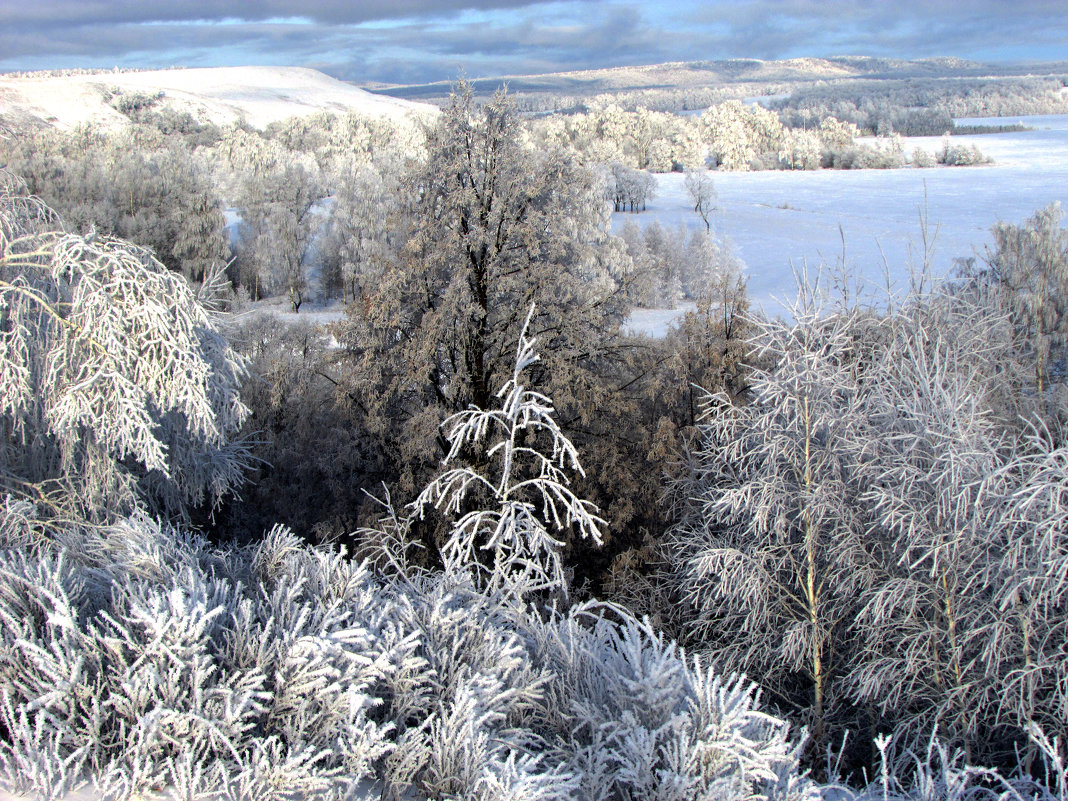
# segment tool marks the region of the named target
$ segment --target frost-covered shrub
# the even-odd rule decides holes
[[[935,157],[937,162],[949,166],[967,166],[990,163],[990,159],[983,155],[977,145],[950,145],[949,138],[944,138],[941,149],[937,152]]]
[[[275,529],[256,547],[216,550],[202,540],[140,517],[110,528],[68,532],[65,547],[51,539],[28,551],[5,541],[0,572],[0,717],[6,733],[0,746],[0,763],[8,787],[50,798],[92,780],[103,798],[128,798],[152,788],[167,787],[178,797],[263,798],[333,798],[372,776],[397,794],[480,799],[695,798],[728,791],[777,798],[803,798],[810,786],[796,771],[796,749],[783,722],[761,711],[753,685],[737,677],[724,680],[621,610],[584,604],[566,612],[538,611],[510,592],[483,593],[466,575],[425,573],[416,569],[375,572],[334,550],[306,546],[285,529]]]
[[[936,162],[935,157],[928,151],[920,147],[916,147],[913,151],[911,158],[912,167],[921,168],[929,168],[934,166]]]
[[[581,798],[593,800],[624,798],[676,799],[730,797],[805,798],[813,792],[811,785],[800,777],[797,768],[798,746],[788,738],[788,727],[780,720],[761,711],[755,685],[737,674],[724,679],[699,660],[689,660],[682,650],[649,627],[616,607],[588,604],[554,616],[536,628],[537,648],[553,672],[545,693],[553,699],[545,725],[558,739],[560,752],[580,780]]]
[[[153,107],[163,98],[164,94],[162,90],[153,93],[137,92],[124,92],[121,88],[115,87],[110,92],[109,104],[122,114],[132,119],[136,118],[142,113]]]
[[[280,798],[293,791],[331,793],[370,774],[376,761],[391,749],[383,705],[395,682],[421,665],[413,656],[416,635],[395,626],[396,610],[368,570],[336,552],[306,550],[286,530],[276,529],[256,548],[215,552],[203,541],[145,518],[133,518],[113,527],[68,533],[66,549],[50,544],[29,552],[5,547],[0,575],[0,719],[9,735],[0,752],[11,786],[46,796],[92,778],[107,797],[126,798],[153,787],[170,786],[181,796],[221,788],[224,779],[258,798]]]
[[[904,754],[895,760],[889,736],[876,737],[875,745],[879,755],[879,773],[869,785],[858,789],[837,782],[823,789],[824,797],[850,801],[1060,801],[1068,797],[1068,775],[1058,740],[1051,742],[1039,728],[1033,727],[1030,732],[1031,738],[1042,754],[1044,774],[1049,781],[1042,783],[1018,773],[1005,776],[995,770],[970,764],[962,751],[949,748],[935,734],[930,737],[925,749]]]

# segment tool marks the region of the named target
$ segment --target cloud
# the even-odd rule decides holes
[[[687,18],[698,29],[718,26],[729,33],[719,37],[722,44],[745,47],[754,57],[777,58],[805,55],[861,54],[913,58],[940,55],[951,55],[982,60],[1041,58],[1052,60],[1068,59],[1068,16],[1064,12],[1063,0],[1029,0],[1010,4],[997,0],[897,0],[888,3],[869,0],[767,0],[745,3],[728,3],[721,0],[696,6]]]
[[[44,0],[36,3],[9,3],[0,9],[0,24],[9,26],[68,27],[145,23],[188,22],[220,22],[234,20],[252,22],[298,18],[321,24],[354,24],[383,19],[403,19],[437,16],[463,10],[495,10],[521,8],[544,2],[544,0],[357,0],[306,0],[300,3],[289,0],[149,0]]]
[[[910,58],[941,55],[979,59],[1067,59],[1068,15],[1063,14],[1063,0],[1005,3],[1000,0],[894,0],[749,0],[434,0],[260,0],[256,2],[197,0],[40,0],[0,5],[0,68],[220,65],[252,63],[308,65],[354,81],[419,82],[453,78],[462,69],[474,77],[675,61],[752,57],[765,58],[854,54]]]

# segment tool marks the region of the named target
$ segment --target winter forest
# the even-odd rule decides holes
[[[921,219],[914,263],[886,265],[886,290],[861,291],[847,258],[796,266],[796,287],[780,312],[749,302],[749,270],[717,227],[718,182],[739,171],[978,170],[990,162],[959,118],[1068,113],[1067,77],[812,86],[750,102],[728,93],[665,90],[584,97],[484,91],[461,79],[427,111],[402,117],[332,110],[263,124],[212,122],[166,103],[163,93],[110,88],[100,100],[120,123],[60,126],[0,115],[0,780],[13,797],[52,799],[445,799],[549,801],[1068,799],[1068,229],[1058,202],[992,225],[945,275],[933,268],[934,221]],[[648,222],[656,194],[676,178],[692,225]],[[670,325],[653,337],[633,329],[635,310],[670,311]]]

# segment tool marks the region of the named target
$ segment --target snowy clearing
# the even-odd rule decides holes
[[[870,287],[885,287],[884,263],[894,287],[907,287],[910,267],[922,264],[921,212],[926,204],[934,244],[930,260],[936,274],[949,274],[956,258],[976,255],[989,241],[989,228],[999,220],[1017,223],[1054,201],[1063,201],[1068,180],[1068,115],[961,121],[970,124],[1024,123],[1034,131],[952,137],[953,145],[976,145],[995,163],[982,166],[884,170],[712,173],[718,197],[713,224],[714,234],[731,244],[748,269],[750,301],[773,314],[783,310],[784,302],[795,295],[793,272],[807,265],[813,275],[822,261],[833,265],[844,251],[847,266],[855,267]],[[645,214],[613,214],[613,230],[618,233],[629,219],[645,226],[655,220],[672,229],[681,223],[693,231],[703,224],[686,196],[682,173],[657,175],[658,191]],[[933,153],[942,145],[941,137],[904,138],[904,153],[909,154],[918,146]]]

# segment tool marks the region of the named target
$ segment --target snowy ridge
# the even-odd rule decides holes
[[[244,67],[202,68],[39,77],[0,76],[0,115],[49,123],[68,129],[87,122],[115,126],[126,124],[126,118],[108,103],[111,96],[121,93],[163,94],[159,105],[188,113],[202,121],[225,125],[243,120],[257,128],[293,116],[304,116],[325,111],[352,112],[399,122],[432,117],[437,110],[426,104],[375,95],[309,68],[248,66]]]

